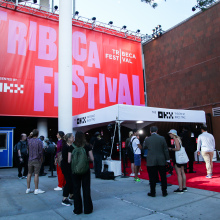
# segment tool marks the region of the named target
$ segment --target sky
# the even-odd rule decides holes
[[[163,30],[165,31],[171,28],[193,15],[197,13],[199,10],[192,12],[192,7],[196,4],[196,0],[166,0],[166,2],[163,0],[154,0],[158,3],[158,7],[154,9],[148,4],[145,3],[140,0],[75,0],[75,5],[76,11],[79,11],[79,15],[88,18],[96,17],[97,21],[108,23],[109,21],[113,21],[113,25],[119,27],[126,25],[128,30],[135,31],[139,28],[142,34],[152,34],[152,29],[160,24]],[[59,5],[59,0],[55,0],[55,5]]]

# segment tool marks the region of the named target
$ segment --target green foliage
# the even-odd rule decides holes
[[[192,9],[192,11],[196,11],[194,10],[199,9],[203,11],[207,9],[210,6],[216,2],[218,1],[216,0],[197,0],[197,5],[195,5]],[[150,5],[151,7],[155,8],[159,5],[153,1],[155,0],[141,0],[141,1],[146,3]],[[167,0],[163,0],[165,1]]]
[[[218,1],[216,0],[197,0],[197,5],[195,5],[192,9],[192,11],[196,11],[194,10],[199,9],[203,11],[205,10],[210,6],[216,2]]]

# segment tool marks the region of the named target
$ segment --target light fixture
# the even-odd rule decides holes
[[[159,25],[152,30],[153,31],[152,38],[150,39],[155,39],[161,36],[162,36],[163,32],[162,27],[161,29],[161,25]]]
[[[78,16],[79,14],[78,10],[77,12],[76,10],[75,15]]]
[[[143,129],[139,130],[139,132],[138,132],[140,135],[143,134],[143,130],[141,130]]]
[[[55,11],[58,10],[58,6],[56,4],[54,7]]]
[[[94,23],[96,21],[96,17],[94,17],[92,19]]]
[[[128,27],[124,25],[123,27],[122,25],[122,29],[126,29]]]
[[[135,123],[139,124],[144,122],[140,120]]]
[[[37,0],[33,0],[33,3],[36,4],[37,2]]]
[[[113,25],[113,21],[109,21],[108,25],[111,25],[109,26]]]
[[[140,33],[140,31],[141,30],[137,29],[136,33]]]

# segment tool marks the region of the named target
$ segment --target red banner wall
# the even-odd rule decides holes
[[[45,19],[22,13],[0,8],[0,115],[27,116],[54,117],[58,117],[58,22]],[[141,45],[140,43],[98,32],[73,26],[73,82],[72,80],[73,89],[72,93],[73,99],[73,115],[82,113],[116,104],[144,105],[144,95],[143,76],[141,56]]]

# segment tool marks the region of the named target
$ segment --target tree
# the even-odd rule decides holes
[[[196,11],[194,10],[199,9],[203,11],[207,9],[207,8],[219,0],[197,0],[197,4],[193,7],[192,6],[192,11]],[[155,8],[159,5],[153,1],[155,0],[141,0],[141,1],[146,3],[150,5],[154,8]],[[165,1],[167,0],[163,0]]]

